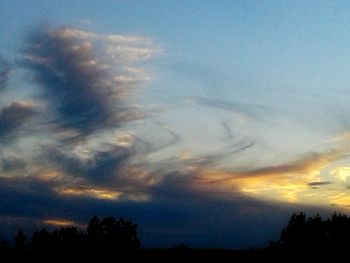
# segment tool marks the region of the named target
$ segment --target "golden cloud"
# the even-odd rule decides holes
[[[75,225],[75,222],[70,220],[62,219],[44,219],[43,222],[45,224],[57,226],[63,227],[66,226],[71,226]]]
[[[342,180],[350,174],[350,170],[345,167],[332,167],[335,162],[346,157],[345,151],[339,150],[334,150],[323,153],[314,153],[284,164],[263,167],[244,171],[231,171],[209,170],[197,171],[196,179],[193,183],[197,185],[193,188],[200,189],[206,189],[214,192],[217,191],[227,194],[240,192],[242,194],[256,198],[271,201],[295,203],[329,204],[336,203],[345,203],[349,200],[347,196],[335,197],[334,192],[329,189],[336,187],[345,187],[337,181],[322,183],[326,174],[326,169],[333,169],[330,173],[336,175]],[[322,186],[322,194],[316,196],[315,191]]]
[[[67,187],[69,188],[60,188],[56,189],[56,192],[63,195],[74,196],[90,197],[98,199],[111,200],[119,200],[120,197],[122,193],[118,191],[114,191],[106,189],[98,188],[93,188],[75,187],[77,188],[71,187]]]

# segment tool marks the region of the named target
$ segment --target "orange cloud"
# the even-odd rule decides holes
[[[58,194],[67,196],[80,197],[88,197],[97,199],[115,201],[128,200],[138,202],[145,202],[150,200],[150,195],[146,193],[135,190],[133,191],[122,191],[112,190],[104,188],[88,187],[77,187],[71,186],[73,187],[57,187],[55,190]]]
[[[37,178],[41,181],[49,181],[62,179],[60,178],[62,177],[59,171],[51,170],[47,171],[40,172],[37,176]]]
[[[325,169],[331,167],[334,162],[346,157],[345,151],[338,151],[334,150],[326,153],[315,153],[288,163],[273,166],[269,166],[245,171],[231,171],[233,172],[215,170],[207,171],[199,171],[194,182],[196,189],[210,189],[210,191],[219,191],[227,195],[239,192],[239,193],[260,199],[272,201],[308,203],[320,203],[324,202],[331,203],[331,193],[327,194],[324,193],[318,197],[314,194],[318,186],[324,189],[330,188],[331,183],[324,184],[320,183],[312,188],[308,183],[322,182]]]
[[[317,171],[331,163],[342,158],[346,156],[343,151],[336,150],[325,153],[315,153],[305,156],[294,161],[289,163],[279,165],[271,166],[264,167],[243,172],[236,173],[236,177],[247,177],[245,176],[254,177],[263,176],[280,175],[300,173],[309,173],[313,171]]]
[[[73,188],[75,187],[71,187],[69,188],[59,188],[55,190],[59,193],[63,195],[78,196],[92,197],[92,198],[108,200],[118,200],[120,197],[122,193],[117,191],[115,191],[99,188],[89,188],[79,187]]]
[[[66,226],[71,226],[75,224],[74,221],[63,219],[46,219],[44,220],[43,221],[44,225],[45,224],[57,226],[63,227]]]

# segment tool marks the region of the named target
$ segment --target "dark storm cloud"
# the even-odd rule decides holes
[[[227,248],[258,246],[265,246],[268,241],[277,239],[280,231],[292,212],[301,210],[301,207],[266,203],[235,194],[231,199],[222,199],[220,193],[211,195],[204,191],[194,191],[190,183],[190,174],[184,174],[174,173],[160,184],[154,187],[153,191],[154,197],[151,202],[136,203],[127,201],[113,202],[81,197],[62,196],[50,190],[49,182],[44,183],[33,179],[5,178],[0,178],[0,229],[3,236],[13,236],[19,227],[25,227],[27,231],[37,228],[42,227],[42,221],[46,219],[64,219],[71,220],[79,224],[85,224],[93,215],[104,216],[112,216],[130,218],[140,225],[140,236],[143,246],[150,247],[171,247],[181,243],[185,243],[190,246],[201,247],[211,247],[215,246]],[[11,225],[1,220],[4,217],[11,220]],[[302,209],[307,212],[314,208]]]
[[[51,201],[53,196],[52,192],[48,186],[39,182],[32,178],[20,178],[0,178],[0,211],[1,215],[41,217],[45,211],[41,209],[46,206],[49,209]],[[52,210],[56,208],[51,208]]]
[[[13,102],[8,106],[4,108],[0,111],[0,142],[5,142],[11,139],[15,136],[17,132],[25,122],[36,114],[36,111],[34,106],[25,103],[17,102]]]
[[[102,184],[106,185],[115,183],[117,183],[120,187],[122,183],[120,179],[120,174],[118,174],[123,167],[127,165],[127,163],[130,159],[135,154],[133,150],[134,149],[118,147],[113,147],[111,150],[98,152],[94,155],[94,159],[91,164],[88,168],[87,173],[87,177],[93,182]]]
[[[128,121],[140,118],[142,115],[138,108],[124,103],[125,95],[143,78],[137,69],[131,70],[131,59],[137,61],[141,48],[127,49],[123,50],[113,36],[99,36],[92,33],[68,28],[62,28],[55,30],[40,28],[30,37],[30,42],[26,51],[27,55],[23,65],[35,74],[35,80],[42,88],[42,98],[59,113],[53,121],[55,124],[67,129],[73,129],[83,136],[88,135],[97,130],[102,131],[111,127],[115,128]],[[123,52],[135,55],[130,57],[123,57]],[[115,51],[118,44],[120,49]],[[129,71],[125,70],[127,65]]]
[[[58,147],[48,145],[46,146],[41,147],[40,151],[40,155],[39,159],[41,160],[45,160],[45,163],[50,167],[55,168],[53,169],[58,169],[62,172],[69,175],[80,177],[84,175],[84,166],[80,159],[76,156],[73,154],[69,155],[60,150]]]
[[[127,170],[133,168],[129,163],[136,154],[135,148],[134,146],[126,147],[121,147],[113,145],[110,145],[108,149],[96,151],[92,153],[88,161],[81,160],[78,156],[72,153],[69,154],[58,148],[53,146],[46,147],[41,150],[41,155],[40,160],[44,160],[49,169],[56,169],[71,178],[78,178],[84,180],[80,183],[100,187],[112,187],[117,190],[124,189],[122,188],[134,189],[138,187],[137,182],[132,180],[133,173]]]

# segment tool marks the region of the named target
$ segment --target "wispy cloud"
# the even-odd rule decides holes
[[[333,151],[324,153],[312,153],[308,155],[303,156],[296,160],[285,164],[268,166],[246,171],[240,172],[237,173],[238,177],[251,177],[268,176],[281,175],[293,173],[307,173],[312,171],[317,170],[329,164],[346,156],[344,152],[335,150],[337,151]]]
[[[323,153],[312,153],[306,156],[305,155],[293,161],[288,161],[284,164],[267,166],[254,169],[243,168],[229,171],[212,169],[196,170],[196,180],[192,182],[200,189],[208,188],[211,191],[219,190],[225,192],[228,196],[239,192],[246,195],[265,200],[283,202],[319,203],[323,200],[329,204],[330,200],[334,194],[334,190],[331,189],[323,191],[323,195],[314,196],[314,193],[310,193],[310,188],[314,189],[314,187],[332,185],[336,189],[342,186],[333,184],[337,183],[336,179],[328,181],[322,180],[322,178],[327,178],[326,170],[331,168],[336,162],[350,156],[344,148]]]
[[[75,222],[71,221],[72,220],[58,219],[46,219],[42,221],[44,222],[43,223],[47,225],[52,225],[61,227],[66,226],[71,226],[76,225]]]
[[[308,186],[313,187],[321,186],[326,185],[332,184],[331,182],[325,181],[322,181],[318,182],[312,182],[308,183]]]
[[[243,113],[249,116],[253,116],[254,117],[260,114],[264,113],[271,112],[271,110],[268,106],[255,104],[249,104],[236,102],[232,102],[223,100],[218,100],[202,97],[197,97],[199,98],[194,98],[195,101],[204,105],[229,111],[231,111]]]
[[[338,186],[335,181],[338,177],[345,181],[349,177],[345,166],[341,171],[329,169],[331,178],[323,178],[321,171],[337,161],[348,156],[347,150],[335,143],[323,151],[306,152],[293,159],[286,157],[283,161],[259,162],[259,157],[249,155],[261,146],[258,136],[260,131],[253,126],[254,132],[249,132],[236,121],[240,118],[251,122],[260,121],[259,116],[270,113],[270,108],[256,104],[249,104],[199,97],[194,97],[177,115],[186,115],[183,123],[171,123],[165,118],[144,118],[148,115],[132,98],[133,90],[139,88],[152,79],[144,63],[160,51],[150,38],[139,36],[102,34],[68,27],[39,27],[29,36],[21,65],[35,80],[28,86],[38,88],[37,92],[25,101],[11,101],[0,110],[0,143],[11,142],[0,150],[0,216],[13,216],[17,218],[40,218],[40,222],[57,226],[78,222],[93,213],[102,214],[127,212],[146,227],[164,229],[170,225],[162,222],[171,222],[174,228],[172,234],[195,230],[205,235],[211,232],[198,228],[198,221],[207,226],[217,222],[217,215],[222,216],[225,226],[230,227],[231,221],[239,218],[239,223],[234,230],[244,235],[238,226],[246,226],[249,219],[260,211],[283,210],[279,205],[266,203],[273,201],[296,202],[302,197],[308,200],[315,198],[312,188]],[[10,79],[8,63],[0,64],[0,82],[2,89]],[[199,111],[225,113],[218,117],[215,113],[210,116],[202,115],[202,126],[191,121],[200,115],[192,111],[192,106],[199,107]],[[347,199],[337,193],[333,193],[333,201],[339,204]],[[201,143],[207,151],[191,151]],[[215,120],[216,126],[206,138],[206,128],[212,127]],[[190,224],[185,226],[178,221],[185,218]],[[241,162],[241,156],[248,156],[248,162]],[[210,148],[217,142],[221,144],[214,149]],[[190,133],[194,142],[187,138]],[[147,124],[151,129],[145,132]],[[30,153],[24,154],[23,149]]]

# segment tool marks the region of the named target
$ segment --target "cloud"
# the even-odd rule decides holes
[[[123,146],[111,144],[102,149],[91,152],[88,159],[82,159],[77,155],[71,152],[64,152],[63,150],[53,146],[43,148],[37,162],[41,162],[45,159],[44,164],[35,164],[41,167],[41,173],[35,177],[43,181],[51,181],[56,183],[48,186],[57,193],[65,196],[84,197],[116,201],[129,200],[144,202],[149,200],[148,188],[157,181],[152,175],[140,165],[134,162],[138,153],[135,151],[136,145],[134,144]]]
[[[47,219],[43,220],[43,223],[47,225],[51,225],[59,227],[64,227],[71,226],[75,225],[76,226],[75,222],[71,221],[72,220],[56,219]]]
[[[0,142],[4,143],[12,139],[23,125],[27,121],[36,114],[35,106],[29,103],[21,102],[13,102],[8,106],[4,107],[0,112]]]
[[[142,243],[145,247],[171,247],[184,242],[190,246],[199,247],[209,247],[216,246],[228,248],[263,246],[270,240],[277,239],[280,231],[288,218],[293,211],[300,211],[300,207],[294,206],[271,204],[244,196],[237,193],[233,198],[224,198],[219,194],[210,195],[204,189],[195,191],[188,174],[175,173],[169,175],[159,184],[154,186],[152,190],[153,198],[151,202],[131,202],[127,200],[113,201],[114,200],[92,198],[88,195],[63,195],[52,190],[48,186],[49,182],[44,182],[27,178],[0,178],[0,221],[2,237],[13,237],[19,226],[24,228],[26,234],[44,224],[56,226],[61,226],[73,223],[82,227],[93,215],[131,218],[140,225],[140,235]],[[305,210],[312,211],[312,207]]]
[[[346,182],[347,180],[350,176],[350,167],[336,167],[330,171],[330,174],[339,180]]]
[[[280,175],[294,173],[305,173],[313,171],[321,168],[335,161],[345,157],[347,155],[342,151],[334,150],[336,151],[332,151],[324,153],[313,153],[303,156],[296,160],[285,164],[269,166],[264,167],[251,170],[241,171],[243,172],[237,172],[237,177],[252,177],[267,176]]]
[[[100,182],[107,183],[113,183],[113,180],[118,180],[118,174],[122,169],[122,167],[126,165],[129,158],[135,154],[132,148],[128,147],[129,148],[115,146],[111,149],[95,153],[92,163],[89,167],[87,171],[87,177],[92,181],[96,183]]]
[[[180,158],[181,164],[186,167],[195,167],[201,169],[207,169],[209,170],[213,168],[218,166],[221,162],[225,160],[229,160],[239,155],[248,150],[256,145],[255,141],[251,140],[247,138],[242,139],[244,140],[238,140],[233,143],[229,144],[227,148],[221,149],[220,152],[212,154],[205,154],[198,156],[191,157],[189,156],[184,159]],[[171,160],[173,162],[175,161]]]
[[[68,188],[59,188],[55,191],[60,194],[62,195],[75,196],[90,197],[105,200],[119,200],[121,195],[121,193],[117,191],[107,190],[108,189],[92,188],[88,188],[80,186],[81,187],[72,188],[66,187]]]
[[[39,87],[39,96],[34,98],[35,104],[22,101],[10,104],[0,110],[0,140],[13,142],[0,150],[0,218],[14,218],[18,227],[23,222],[33,222],[56,226],[85,223],[91,215],[131,217],[141,226],[141,237],[146,246],[163,245],[172,246],[182,242],[199,246],[246,246],[277,237],[279,229],[293,210],[299,207],[292,203],[304,199],[316,198],[310,188],[331,183],[333,188],[337,184],[320,176],[320,170],[347,155],[344,150],[336,150],[306,154],[276,165],[253,159],[250,155],[259,145],[260,141],[245,133],[229,114],[258,117],[259,113],[268,113],[271,109],[258,105],[199,98],[193,99],[207,110],[212,108],[225,110],[225,121],[218,124],[224,139],[214,151],[204,140],[194,143],[202,143],[213,151],[194,154],[189,150],[181,148],[187,143],[181,122],[168,126],[163,118],[146,119],[147,113],[132,99],[133,90],[140,88],[152,78],[144,62],[160,52],[151,39],[140,36],[108,35],[68,27],[54,28],[35,28],[28,41],[21,66],[34,76],[34,83],[29,87]],[[189,132],[197,136],[195,132],[210,125],[211,119],[205,116],[204,126],[189,123]],[[8,82],[8,70],[5,64],[0,70],[2,84]],[[333,196],[332,202],[339,204],[347,201],[344,196]],[[249,162],[241,162],[241,156],[248,156]]]
[[[11,71],[11,68],[9,64],[3,60],[0,56],[0,92],[4,90],[7,86]]]
[[[161,182],[152,188],[153,202],[147,205],[151,207],[155,206],[154,213],[163,217],[155,231],[148,233],[154,236],[153,242],[157,244],[155,239],[162,240],[167,243],[166,239],[170,236],[172,241],[180,243],[185,242],[190,245],[194,244],[201,247],[213,247],[213,244],[219,244],[223,247],[248,247],[252,244],[265,246],[268,240],[277,240],[279,232],[293,211],[317,211],[330,214],[329,210],[311,206],[266,201],[248,196],[232,185],[222,185],[206,182],[200,173],[186,172],[174,172],[167,174]],[[151,224],[146,222],[146,227]]]
[[[101,35],[87,31],[65,27],[56,29],[52,28],[40,28],[31,36],[26,53],[26,58],[23,62],[24,67],[32,71],[35,76],[35,82],[42,87],[42,99],[47,102],[49,107],[53,107],[57,114],[52,121],[57,129],[61,128],[75,131],[77,137],[81,136],[85,137],[95,132],[118,127],[126,122],[140,118],[144,115],[138,107],[126,103],[126,97],[132,89],[139,86],[151,77],[135,64],[146,59],[156,54],[156,49],[148,38],[114,35]]]
[[[346,151],[341,149],[318,153],[312,153],[306,156],[305,155],[293,161],[288,161],[284,164],[268,166],[252,169],[246,167],[226,169],[221,169],[213,163],[201,165],[201,163],[189,166],[187,170],[191,176],[189,178],[195,192],[206,190],[209,193],[220,195],[223,199],[241,195],[268,201],[269,202],[284,202],[291,203],[318,204],[322,203],[329,205],[334,196],[334,191],[331,189],[326,189],[320,194],[316,195],[310,191],[310,187],[315,187],[328,184],[333,183],[335,187],[341,187],[334,181],[323,181],[322,179],[326,172],[335,162],[347,157]]]
[[[234,135],[232,129],[229,124],[225,121],[224,120],[221,124],[226,136],[226,139],[229,140],[233,140],[235,136]]]
[[[251,116],[255,117],[260,114],[265,113],[271,113],[271,109],[267,106],[255,104],[247,104],[243,103],[233,102],[222,100],[217,100],[208,98],[198,97],[193,99],[195,100],[195,101],[203,105],[204,105],[225,110],[230,111],[242,113],[248,115],[246,116]]]
[[[327,185],[332,184],[332,182],[324,181],[322,182],[312,182],[308,183],[308,186],[313,187]]]
[[[45,160],[44,164],[46,164],[48,169],[60,171],[59,172],[64,175],[70,175],[76,177],[82,177],[84,174],[84,164],[77,156],[72,153],[71,154],[65,153],[57,147],[50,145],[46,145],[41,147],[40,151],[39,160]],[[45,167],[42,163],[41,166]]]
[[[1,162],[0,160],[0,165],[1,169],[4,173],[8,173],[20,171],[24,171],[27,165],[27,164],[25,161],[15,157],[5,157],[7,158],[2,158]]]

